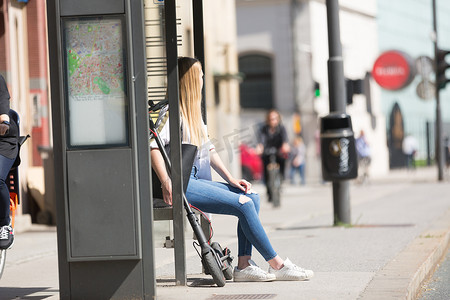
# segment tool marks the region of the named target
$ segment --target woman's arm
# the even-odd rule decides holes
[[[231,174],[225,166],[217,152],[215,150],[211,150],[210,152],[210,156],[211,166],[219,175],[231,185],[240,189],[246,193],[250,192],[251,186],[251,184],[245,180],[241,179],[242,180],[238,180],[231,175]]]
[[[9,123],[10,119],[8,114],[1,114],[0,117],[0,122],[7,121],[8,121]]]
[[[163,195],[163,199],[166,204],[172,205],[172,187],[171,180],[168,174],[163,157],[158,148],[152,148],[151,151],[151,164],[153,169],[156,173],[160,181]]]
[[[0,117],[0,136],[4,136],[8,131],[10,127],[10,125],[5,124],[7,123],[2,123],[5,122],[5,121],[9,123],[10,121],[9,115],[7,114],[1,114]]]

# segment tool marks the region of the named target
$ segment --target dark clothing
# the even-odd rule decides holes
[[[268,196],[270,202],[272,197],[270,189],[267,186],[267,167],[270,162],[270,155],[265,151],[271,148],[275,148],[279,151],[283,144],[288,142],[288,138],[286,130],[284,126],[282,125],[277,126],[273,132],[270,131],[270,127],[266,123],[260,130],[258,137],[258,143],[262,144],[265,150],[262,155],[262,159],[264,167],[264,181],[266,185],[267,189]],[[286,161],[285,157],[281,156],[277,150],[276,162],[279,164],[281,176],[284,178],[285,162]]]
[[[6,183],[7,176],[17,157],[18,151],[18,141],[19,129],[14,117],[10,113],[10,97],[4,77],[0,75],[0,114],[9,114],[10,118],[10,123],[9,128],[4,136],[0,136],[0,225],[8,225],[10,220],[10,211],[9,207],[10,203],[9,198],[9,190]]]
[[[283,144],[283,143],[287,143],[288,141],[287,133],[285,127],[282,125],[277,126],[273,132],[270,131],[270,127],[268,125],[264,125],[260,130],[258,137],[258,142],[264,146],[264,149],[268,149],[274,147],[279,150]]]
[[[3,76],[1,74],[0,77],[0,115],[3,114],[8,114],[10,107],[10,103],[9,98],[10,100],[10,95],[7,88],[6,82]]]
[[[8,187],[6,183],[6,179],[11,168],[15,160],[14,159],[10,159],[0,154],[0,226],[8,225],[10,222],[10,196]]]
[[[18,142],[19,130],[18,126],[14,120],[14,119],[10,114],[10,127],[6,134],[4,136],[0,136],[0,155],[2,155],[10,159],[16,159],[18,152]]]
[[[14,161],[17,156],[18,150],[18,135],[19,131],[18,126],[10,114],[10,127],[6,134],[0,137],[0,154],[10,159],[14,159]],[[10,113],[10,96],[4,77],[0,74],[0,115]]]

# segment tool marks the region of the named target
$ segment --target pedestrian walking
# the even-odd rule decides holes
[[[402,144],[402,148],[403,152],[404,153],[406,158],[405,165],[408,170],[417,168],[416,167],[415,158],[418,148],[418,143],[416,138],[412,135],[408,133],[404,139]]]
[[[358,180],[361,184],[368,180],[369,175],[368,171],[371,163],[371,149],[363,130],[361,130],[359,135],[355,142],[356,149],[357,153],[358,163]]]
[[[300,175],[300,181],[301,185],[305,185],[306,182],[305,177],[306,153],[306,147],[302,137],[298,136],[294,138],[291,148],[290,157],[291,157],[290,164],[290,172],[289,170],[291,184],[295,184],[295,175],[298,174]]]

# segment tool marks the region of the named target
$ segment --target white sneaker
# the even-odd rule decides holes
[[[249,263],[251,265],[242,270],[239,270],[236,266],[234,269],[233,273],[233,277],[234,281],[239,282],[262,282],[273,281],[277,278],[274,274],[270,274],[266,272],[257,266],[255,262],[251,260],[248,261]]]
[[[314,276],[314,272],[312,270],[308,270],[301,268],[294,264],[287,258],[284,262],[284,266],[280,270],[276,270],[271,267],[269,267],[269,274],[272,274],[276,276],[276,280],[285,281],[299,281],[308,280]]]

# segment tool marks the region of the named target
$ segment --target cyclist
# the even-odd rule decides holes
[[[272,202],[271,188],[267,184],[268,176],[268,172],[267,168],[270,162],[270,157],[271,153],[268,150],[272,148],[276,149],[276,161],[279,165],[282,178],[284,178],[285,162],[290,150],[287,133],[285,128],[281,122],[281,117],[279,111],[272,109],[267,112],[265,124],[261,127],[257,136],[258,142],[256,149],[257,153],[261,155],[264,166],[264,181],[266,185],[269,202]]]
[[[8,187],[6,183],[6,179],[10,170],[14,163],[18,153],[18,126],[8,115],[10,108],[10,97],[4,77],[0,75],[0,249],[9,249],[12,245],[14,241],[14,233],[10,223],[10,196]]]
[[[287,280],[305,280],[313,277],[313,272],[300,268],[288,260],[281,259],[275,251],[272,246],[258,216],[260,203],[258,194],[251,191],[251,184],[243,179],[237,179],[231,175],[224,165],[208,138],[206,129],[201,116],[201,90],[203,86],[203,73],[201,65],[197,59],[187,57],[183,57],[178,59],[179,75],[179,82],[182,137],[183,142],[199,146],[199,151],[191,172],[191,176],[187,187],[186,196],[189,203],[205,212],[238,216],[238,264],[233,273],[234,281],[260,281]],[[163,159],[156,143],[150,144],[152,166],[161,182],[164,201],[168,204],[172,205],[172,183],[165,167]],[[269,272],[264,271],[255,265],[251,258],[253,245],[269,264]],[[170,134],[167,120],[159,135],[165,145],[169,142]],[[227,183],[211,181],[211,167],[224,179]]]

